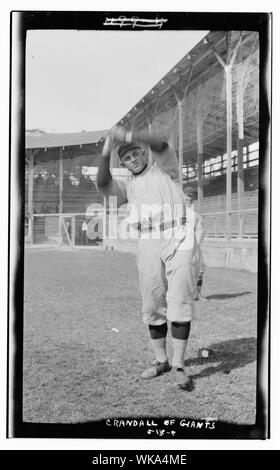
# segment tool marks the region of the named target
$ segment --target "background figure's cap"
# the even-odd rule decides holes
[[[141,147],[137,144],[133,142],[130,143],[125,143],[120,145],[118,149],[118,155],[120,159],[124,154],[127,150],[137,149]]]
[[[191,196],[189,197],[195,198],[196,196],[196,190],[194,188],[188,187],[190,188],[184,188],[184,194],[187,196]]]

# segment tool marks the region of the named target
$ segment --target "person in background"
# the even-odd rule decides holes
[[[82,245],[87,245],[88,243],[87,231],[88,229],[88,224],[86,219],[84,219],[82,223],[81,232],[81,237]]]
[[[204,235],[204,229],[202,217],[199,213],[194,210],[194,201],[196,194],[195,190],[190,187],[184,188],[186,207],[194,211],[194,217],[195,225],[194,232],[195,230],[196,245],[197,249],[194,257],[196,260],[196,270],[195,268],[196,276],[196,292],[193,300],[208,300],[201,295],[203,280],[204,275],[206,267],[201,247],[203,241]]]

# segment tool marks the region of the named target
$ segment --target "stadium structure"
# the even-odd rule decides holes
[[[116,123],[129,130],[147,128],[163,133],[172,141],[177,153],[180,172],[180,181],[183,187],[190,186],[196,190],[197,197],[195,202],[196,210],[204,216],[205,238],[203,247],[207,264],[211,266],[229,267],[257,271],[259,160],[259,40],[258,33],[249,31],[211,31],[190,51]],[[45,244],[81,246],[81,224],[86,217],[90,221],[94,215],[102,218],[106,225],[106,208],[102,197],[97,193],[94,182],[99,158],[107,131],[84,132],[72,134],[47,134],[38,130],[26,132],[26,175],[25,196],[26,244]],[[124,241],[104,239],[102,243],[121,250],[135,250],[135,244]],[[119,166],[119,162],[115,160],[110,163],[113,171],[117,177],[128,177]],[[90,238],[87,246],[96,244],[96,240]]]

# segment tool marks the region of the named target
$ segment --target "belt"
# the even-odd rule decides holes
[[[180,225],[185,225],[187,219],[185,218],[181,218],[179,219],[170,221],[162,222],[158,225],[154,225],[150,224],[148,225],[139,223],[135,224],[137,229],[139,232],[156,230],[163,231],[168,229],[177,227]]]

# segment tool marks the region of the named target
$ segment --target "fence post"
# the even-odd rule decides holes
[[[74,214],[72,217],[71,223],[72,221],[71,233],[71,237],[72,247],[76,246],[75,245],[76,228],[76,217]]]
[[[107,212],[107,204],[105,196],[104,195],[103,202],[104,209],[103,212],[103,246],[106,246],[107,248],[107,230],[108,232],[107,225],[107,219],[108,221]]]
[[[215,225],[214,223],[215,231],[214,229],[215,235],[215,240],[217,237],[217,215],[215,215]]]
[[[62,222],[63,222],[62,218],[62,214],[59,214],[59,244],[60,246],[63,242],[63,236],[62,229],[63,231],[63,226]]]
[[[244,232],[244,214],[241,210],[239,213],[239,238],[243,238]]]
[[[232,160],[232,73],[231,66],[225,66],[226,86],[226,100],[227,122],[227,161],[226,184],[226,208],[227,212],[226,217],[226,237],[228,241],[231,239],[231,226],[232,192],[232,174],[231,170]]]

